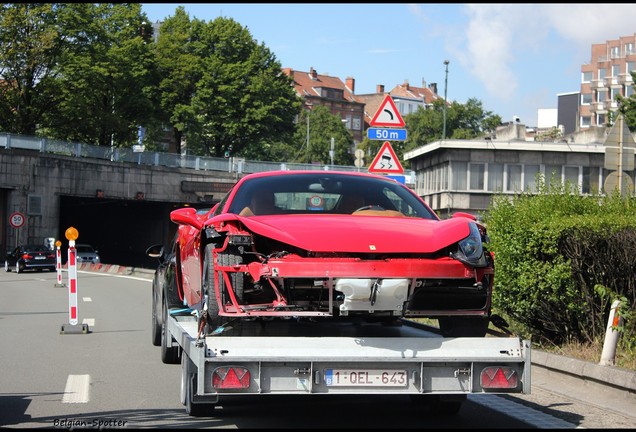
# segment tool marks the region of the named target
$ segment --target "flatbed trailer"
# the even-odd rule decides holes
[[[199,335],[195,316],[175,314],[168,317],[167,328],[179,350],[182,370],[181,401],[190,415],[213,415],[212,409],[223,398],[234,398],[245,395],[378,394],[408,394],[415,400],[431,400],[439,413],[455,414],[469,393],[530,393],[531,343],[516,337],[478,337],[444,338],[429,327],[407,320],[399,320],[391,325],[355,320],[322,322],[293,320],[278,320],[241,323],[235,328],[228,327],[214,335]]]

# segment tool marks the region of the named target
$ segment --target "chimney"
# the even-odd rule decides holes
[[[403,85],[404,86],[406,90],[410,90],[409,83],[408,79],[405,79]]]
[[[429,87],[434,94],[437,95],[438,93],[437,87],[437,83],[431,83],[429,86]]]
[[[376,87],[376,93],[384,93],[384,85],[380,84],[379,83]]]
[[[352,92],[350,93],[355,93],[355,79],[352,77],[347,77],[346,80],[346,84],[347,88]]]
[[[294,71],[290,68],[283,68],[282,70],[284,74],[292,78],[293,80],[294,76]]]
[[[427,86],[426,80],[422,79],[422,87],[424,88],[428,87]]]
[[[312,80],[317,80],[317,74],[316,70],[312,67],[310,67],[310,73],[309,71]]]

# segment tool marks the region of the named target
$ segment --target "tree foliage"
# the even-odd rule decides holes
[[[0,98],[0,129],[14,133],[34,135],[43,115],[51,104],[51,83],[56,77],[56,69],[67,40],[56,25],[59,7],[55,4],[37,3],[7,3],[0,5]]]
[[[220,17],[210,22],[189,19],[180,6],[175,15],[164,22],[167,30],[160,36],[157,52],[162,74],[161,91],[162,106],[166,109],[175,128],[187,136],[188,149],[195,154],[220,157],[232,145],[232,153],[242,155],[248,147],[264,141],[280,140],[290,136],[295,128],[293,122],[301,103],[293,89],[291,79],[282,73],[280,64],[268,48],[254,40],[248,30],[232,19]]]
[[[333,160],[335,165],[352,165],[353,159],[350,150],[353,145],[353,140],[340,118],[332,114],[326,106],[316,106],[310,110],[302,110],[292,141],[295,147],[296,151],[290,160],[295,162],[308,163],[331,164],[330,150],[332,137],[334,140],[334,151]]]
[[[497,195],[484,217],[490,236],[490,248],[495,254],[497,267],[493,295],[493,308],[519,325],[538,342],[558,345],[571,341],[586,343],[603,339],[611,304],[616,299],[622,300],[625,310],[633,311],[636,306],[636,284],[632,276],[636,271],[636,251],[633,244],[636,234],[636,209],[633,198],[622,198],[618,194],[606,196],[583,196],[570,185],[564,185],[554,179],[548,184],[539,178],[537,195],[525,192],[513,196]],[[624,327],[625,343],[636,347],[636,327],[633,320]]]
[[[469,98],[465,104],[452,101],[446,109],[446,137],[450,139],[472,139],[490,133],[501,124],[501,117],[485,110],[480,101],[474,98]],[[429,109],[419,108],[416,112],[406,115],[404,119],[408,133],[408,138],[400,150],[406,152],[425,144],[442,139],[442,135],[444,128],[444,100],[438,99],[433,102],[433,107]]]

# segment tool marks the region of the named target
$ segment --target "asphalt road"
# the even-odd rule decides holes
[[[283,396],[249,397],[224,401],[215,411],[214,417],[197,418],[187,416],[179,400],[180,366],[162,364],[158,347],[152,346],[150,335],[150,280],[148,276],[136,277],[78,272],[78,321],[86,323],[90,331],[85,334],[61,334],[61,327],[70,323],[67,287],[56,287],[56,273],[4,273],[0,274],[0,361],[0,426],[11,428],[194,428],[404,428],[408,429],[473,428],[636,428],[636,418],[609,411],[583,402],[575,396],[567,398],[533,385],[532,394],[519,396],[471,395],[457,416],[450,418],[439,417],[425,407],[413,405],[406,396],[311,396],[305,397]]]

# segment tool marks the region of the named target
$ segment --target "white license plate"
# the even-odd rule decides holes
[[[325,369],[325,382],[327,386],[336,387],[334,386],[363,387],[408,387],[408,380],[406,370],[354,369]]]
[[[46,258],[47,257],[41,256],[36,256],[35,259],[38,260],[42,260]]]

